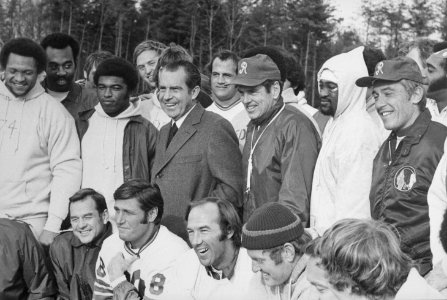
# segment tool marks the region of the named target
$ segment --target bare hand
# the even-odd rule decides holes
[[[47,246],[48,246],[52,243],[54,239],[58,234],[58,233],[53,232],[45,230],[44,229],[39,237],[39,241],[42,245]]]
[[[134,256],[130,257],[129,259],[125,259],[122,253],[117,253],[111,260],[108,265],[107,269],[109,276],[110,281],[114,281],[115,280],[124,274],[124,273],[129,267],[138,257]]]

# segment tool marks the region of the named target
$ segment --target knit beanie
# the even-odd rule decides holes
[[[242,232],[242,246],[249,250],[263,250],[273,248],[295,240],[301,237],[304,231],[300,218],[291,212],[290,209],[281,204],[275,202],[266,204],[255,210],[243,227]]]

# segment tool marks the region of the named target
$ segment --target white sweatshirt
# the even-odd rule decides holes
[[[24,221],[35,218],[48,218],[43,229],[54,232],[58,232],[63,219],[68,215],[68,200],[80,187],[82,166],[80,158],[80,148],[73,118],[59,102],[46,93],[40,84],[36,84],[26,96],[17,98],[8,90],[4,83],[0,81],[0,212]]]
[[[113,192],[124,182],[123,173],[123,147],[124,131],[127,124],[132,116],[140,115],[140,101],[135,102],[130,102],[130,106],[117,116],[111,117],[105,113],[100,104],[95,105],[95,111],[88,121],[89,125],[87,130],[82,140],[82,158],[84,166],[82,180],[82,188],[93,188],[105,197],[110,216],[114,216],[114,203]]]
[[[343,53],[333,57],[324,63],[318,74],[318,80],[324,70],[328,70],[336,77],[338,86],[338,103],[334,117],[329,120],[323,133],[322,146],[315,166],[312,189],[310,214],[311,225],[320,235],[337,221],[344,218],[370,218],[370,209],[369,194],[372,177],[373,160],[382,142],[377,127],[373,122],[366,110],[366,89],[355,86],[356,79],[367,75],[367,69],[362,55],[363,47],[359,47],[347,53]]]

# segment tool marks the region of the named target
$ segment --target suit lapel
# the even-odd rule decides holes
[[[159,149],[166,149],[162,158],[162,163],[158,166],[157,166],[155,174],[156,174],[162,170],[182,147],[195,133],[197,130],[194,126],[199,123],[204,112],[203,108],[198,102],[190,113],[185,119],[183,123],[176,134],[173,138],[167,149],[166,148],[167,141],[169,133],[170,124],[164,129],[160,135],[160,145]]]

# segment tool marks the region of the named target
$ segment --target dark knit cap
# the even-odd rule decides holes
[[[255,210],[247,222],[243,227],[242,232],[242,246],[249,250],[263,250],[273,248],[295,240],[301,237],[304,231],[300,218],[291,212],[290,209],[281,204],[275,202],[266,204]]]

